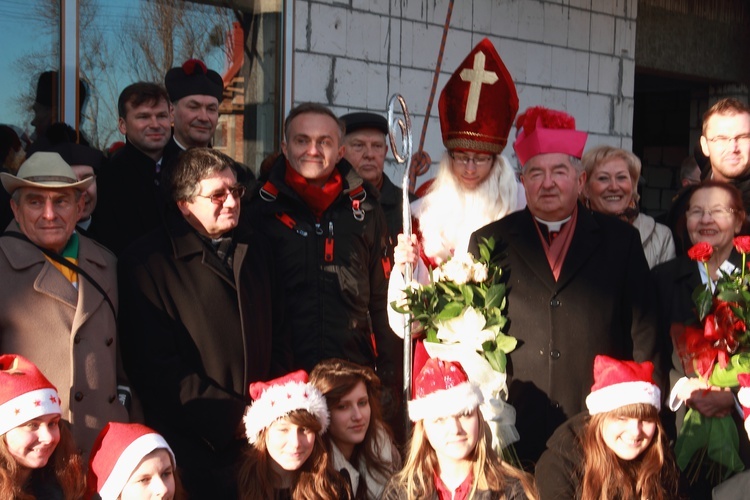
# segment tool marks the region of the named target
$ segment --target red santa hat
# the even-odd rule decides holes
[[[491,42],[484,37],[459,66],[447,82],[440,95],[438,106],[443,143],[449,149],[460,149],[497,154],[502,152],[506,145],[509,133],[519,106],[516,90],[512,78]]]
[[[164,438],[149,427],[139,424],[132,424],[109,422],[99,434],[93,446],[89,460],[89,466],[86,499],[99,498],[103,500],[116,500],[120,495],[128,480],[145,456],[158,449],[165,449],[169,454],[173,467],[176,467],[175,455]]]
[[[516,124],[518,132],[514,145],[514,149],[521,164],[525,165],[529,159],[539,154],[548,153],[562,153],[581,159],[588,135],[584,132],[575,130],[575,119],[566,113],[541,107],[531,107],[518,117]]]
[[[9,431],[35,418],[50,414],[62,414],[59,396],[56,389],[33,363],[20,355],[6,354],[0,356],[0,435],[4,435]]]
[[[744,373],[737,376],[740,387],[737,397],[738,400],[743,409],[744,425],[749,438],[750,436],[750,374]]]
[[[413,399],[408,402],[409,417],[414,422],[428,418],[432,419],[456,415],[473,410],[483,403],[483,396],[478,386],[470,382],[466,373],[459,363],[429,357],[414,381]]]
[[[296,410],[305,410],[314,416],[321,425],[321,434],[327,430],[329,423],[329,413],[325,399],[321,392],[311,384],[308,383],[308,374],[303,370],[299,370],[268,382],[257,382],[250,384],[250,394],[254,402],[247,410],[243,419],[245,425],[247,438],[250,444],[255,444],[262,430],[278,419],[283,417]]]
[[[648,361],[641,363],[633,361],[623,361],[602,355],[597,355],[594,362],[594,383],[590,393],[586,399],[586,404],[591,415],[608,412],[627,405],[641,403],[650,404],[658,410],[661,408],[661,393],[653,378],[654,365]]]

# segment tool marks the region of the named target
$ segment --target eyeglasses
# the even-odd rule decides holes
[[[712,143],[719,147],[724,148],[728,146],[732,143],[736,141],[738,145],[744,147],[750,145],[750,134],[743,134],[732,137],[720,136],[714,137],[706,140]]]
[[[709,217],[715,220],[718,219],[724,219],[730,217],[735,211],[734,209],[723,207],[718,207],[711,209],[704,209],[699,207],[695,207],[687,211],[687,217],[693,219],[702,219],[705,214],[708,214]]]
[[[494,161],[494,155],[477,155],[472,157],[465,154],[457,153],[451,153],[452,160],[461,166],[466,167],[472,161],[476,167],[484,167],[488,165]]]
[[[226,201],[230,193],[236,201],[243,197],[246,191],[246,187],[242,186],[237,186],[221,193],[215,193],[207,196],[198,194],[198,197],[210,199],[213,204],[219,205],[223,205]]]

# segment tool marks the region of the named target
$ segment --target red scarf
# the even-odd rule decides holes
[[[338,169],[334,168],[333,172],[322,188],[309,184],[305,178],[292,168],[287,160],[285,175],[285,181],[302,199],[313,212],[317,219],[320,219],[325,210],[334,202],[343,189],[343,179]]]

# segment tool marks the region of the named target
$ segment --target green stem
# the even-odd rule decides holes
[[[741,279],[744,280],[745,269],[746,261],[746,253],[742,253],[742,268]]]
[[[707,285],[709,293],[713,295],[713,291],[711,286],[712,282],[712,278],[709,269],[708,262],[706,261],[707,262],[703,262],[704,266],[707,276]]]

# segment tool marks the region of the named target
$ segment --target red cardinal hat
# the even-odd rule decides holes
[[[586,400],[586,404],[591,415],[608,412],[627,405],[642,403],[653,405],[657,410],[661,408],[661,393],[653,378],[654,365],[648,361],[641,363],[633,361],[623,361],[602,355],[597,355],[594,362],[594,383]]]
[[[489,39],[483,38],[455,71],[441,92],[438,105],[443,143],[448,150],[460,149],[497,154],[503,152],[519,106],[516,88],[509,72]]]
[[[545,153],[561,153],[570,155],[580,159],[583,153],[588,134],[584,132],[575,130],[575,119],[567,113],[538,106],[528,109],[518,117],[516,124],[518,131],[514,145],[514,149],[521,164],[525,165],[528,160],[534,156]]]

